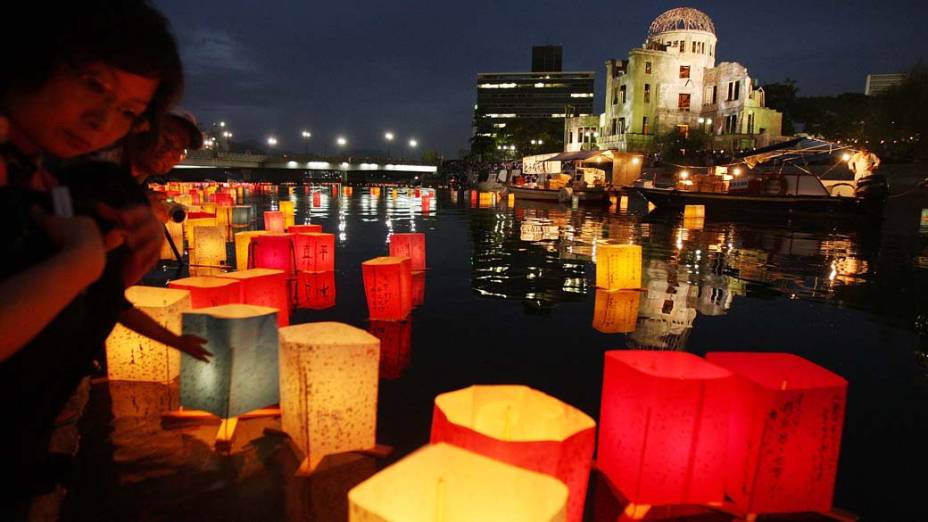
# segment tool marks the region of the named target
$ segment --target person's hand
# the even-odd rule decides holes
[[[202,347],[207,341],[207,340],[194,335],[186,334],[185,335],[179,336],[173,346],[175,348],[185,353],[198,360],[208,363],[210,363],[210,358],[213,354]]]
[[[145,205],[137,205],[124,210],[117,210],[103,203],[99,203],[96,209],[99,216],[114,223],[117,227],[113,230],[122,236],[130,254],[123,269],[124,282],[127,287],[137,282],[158,261],[162,244],[164,240],[163,225],[157,219],[149,206]]]

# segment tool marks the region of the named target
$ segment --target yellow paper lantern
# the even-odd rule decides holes
[[[593,324],[593,328],[603,333],[609,334],[618,333],[630,333],[636,329],[641,293],[636,290],[614,290],[596,289]]]
[[[642,250],[640,245],[632,245],[619,243],[611,240],[602,240],[597,243],[596,256],[596,287],[611,290],[636,289],[642,286],[641,278],[642,266]]]
[[[566,520],[567,487],[561,482],[551,477],[504,463],[445,443],[427,446],[420,449],[361,483],[349,492],[349,522],[455,522],[488,521],[523,522],[562,522]]]
[[[495,204],[495,193],[487,192],[479,192],[479,208],[487,208]]]
[[[321,322],[296,325],[280,328],[280,393],[283,430],[288,433],[304,453],[306,459],[300,469],[311,472],[326,455],[355,450],[370,449],[375,447],[380,340],[365,331],[345,324],[333,322]]]
[[[235,233],[234,238],[235,245],[236,269],[241,271],[248,269],[248,259],[249,245],[252,238],[259,235],[267,234],[267,231],[245,231],[241,232]]]
[[[191,264],[205,266],[210,266],[214,267],[222,265],[226,260],[226,243],[220,226],[197,226],[194,230],[194,244],[191,252],[193,259]]]
[[[629,197],[624,195],[620,198],[619,202],[619,206],[620,210],[626,210],[628,209],[629,201]]]
[[[177,248],[179,253],[183,256],[184,248],[184,224],[171,221],[168,221],[165,226],[171,239]],[[161,248],[160,259],[165,260],[175,260],[176,257],[168,241],[166,239]]]
[[[229,241],[230,233],[232,227],[233,211],[233,207],[229,206],[221,206],[217,208],[216,218],[217,224],[221,229],[224,241]]]
[[[684,210],[684,218],[705,218],[705,205],[685,205]]]
[[[284,216],[284,228],[295,225],[295,205],[293,201],[289,200],[279,200],[279,210]]]
[[[515,194],[513,193],[509,193],[507,198],[509,207],[513,207],[515,204],[515,199],[516,201]]]
[[[188,245],[195,245],[193,234],[195,227],[200,227],[217,226],[217,220],[215,216],[210,217],[199,217],[193,218],[189,217],[185,222],[185,228],[186,240]]]
[[[180,369],[180,352],[134,332],[118,323],[106,341],[107,373],[110,380],[153,382],[168,382],[178,377]],[[166,328],[176,334],[181,334],[181,314],[191,309],[191,293],[186,290],[141,286],[133,286],[126,290],[125,295],[128,301]]]

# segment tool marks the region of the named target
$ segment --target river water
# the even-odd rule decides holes
[[[176,386],[96,383],[82,426],[84,434],[76,484],[64,506],[64,519],[201,520],[343,520],[346,491],[384,464],[428,442],[434,395],[474,384],[513,383],[530,385],[598,417],[605,351],[630,348],[686,351],[701,355],[709,351],[787,351],[806,358],[846,378],[850,383],[834,504],[871,520],[925,520],[928,512],[920,497],[928,468],[924,450],[928,424],[928,230],[920,224],[921,207],[928,207],[928,198],[913,193],[891,199],[882,229],[867,232],[820,223],[789,226],[730,221],[684,222],[680,216],[647,216],[646,203],[632,197],[627,208],[579,208],[549,203],[472,200],[468,191],[439,190],[427,208],[411,194],[373,196],[358,186],[351,197],[325,192],[316,206],[308,196],[295,196],[297,223],[314,222],[336,235],[335,305],[323,310],[296,309],[292,323],[336,320],[364,328],[388,329],[393,340],[382,361],[379,399],[378,442],[395,447],[387,461],[356,455],[333,456],[310,482],[291,478],[297,463],[279,440],[261,430],[277,421],[242,421],[230,457],[210,451],[212,427],[165,430],[158,421],[160,412],[176,403]],[[388,252],[388,233],[412,231],[427,234],[428,261],[423,302],[403,325],[371,325],[367,318],[360,263]],[[594,251],[599,238],[642,244],[645,292],[612,303],[595,289]],[[594,480],[586,512],[590,520],[607,520],[614,510]],[[258,195],[247,201],[261,210],[276,208],[277,196]]]

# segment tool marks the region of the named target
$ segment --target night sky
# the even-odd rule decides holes
[[[222,1],[154,0],[172,22],[180,44],[187,75],[187,92],[182,106],[205,124],[225,119],[238,141],[276,136],[283,150],[302,151],[301,129],[312,131],[310,150],[322,154],[324,143],[332,153],[336,135],[346,135],[352,149],[385,149],[383,133],[389,129],[398,135],[394,150],[415,136],[421,150],[436,150],[451,158],[468,145],[477,72],[530,71],[531,45],[563,44],[565,70],[595,71],[597,78],[596,111],[602,111],[603,63],[608,58],[626,58],[628,49],[642,45],[650,22],[664,10],[682,6],[700,8],[713,19],[719,39],[719,61],[737,61],[747,66],[750,74],[763,83],[791,78],[797,81],[802,95],[822,95],[863,91],[866,73],[902,72],[928,56],[927,1],[804,0],[703,2],[546,0],[375,1],[340,0],[332,1],[226,0]]]

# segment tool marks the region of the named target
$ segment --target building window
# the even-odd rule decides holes
[[[740,96],[740,89],[741,81],[736,81],[734,87],[734,100],[739,100]]]
[[[728,85],[728,92],[727,101],[731,101],[735,98],[733,98],[734,90],[734,82],[729,82]]]
[[[616,135],[617,133],[617,121],[614,117],[612,120],[611,129],[611,135]]]
[[[712,102],[713,105],[717,104],[718,96],[718,87],[719,86],[715,85],[712,88],[712,94],[711,98]]]
[[[645,83],[644,86],[643,97],[644,95],[644,103],[650,103],[651,92],[651,88],[650,84]]]
[[[710,45],[709,50],[709,56],[713,56],[714,50],[714,45]]]
[[[620,99],[622,104],[626,104],[627,94],[627,86],[625,85],[621,85],[619,90],[620,92]]]
[[[642,120],[642,134],[646,135],[649,134],[648,117],[644,116]]]
[[[648,61],[649,62],[645,62],[645,74],[651,74],[652,72],[652,62]]]
[[[680,66],[680,71],[679,76],[681,79],[685,79],[690,78],[690,66],[686,65],[684,66]]]
[[[694,53],[698,52],[697,51],[698,42],[694,41],[692,43],[692,52]]]
[[[568,139],[568,143],[573,143],[573,130],[569,131]]]
[[[625,124],[625,119],[624,117],[619,119],[619,133],[621,134],[625,134],[627,130]]]
[[[754,126],[755,122],[754,113],[749,113],[748,117],[747,126],[747,133],[750,134],[754,134]]]
[[[686,52],[686,48],[685,41],[679,41],[679,48],[681,53],[685,53]]]
[[[727,116],[725,122],[725,134],[734,134],[738,133],[738,114],[732,114],[734,115]]]
[[[685,112],[689,112],[690,108],[690,103],[691,95],[688,93],[680,93],[678,99],[678,110]]]

